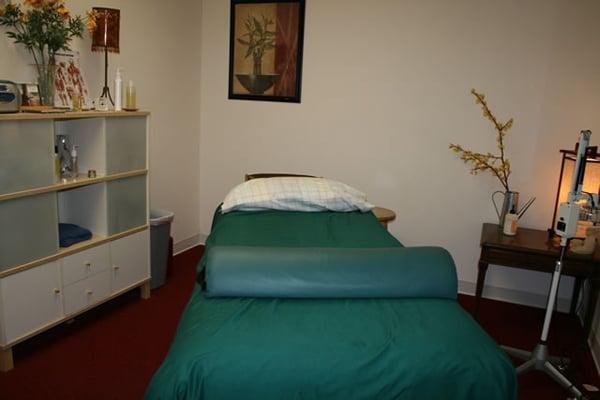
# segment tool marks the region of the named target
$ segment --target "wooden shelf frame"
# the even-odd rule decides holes
[[[77,253],[87,249],[125,237],[149,229],[149,224],[134,228],[133,228],[123,232],[105,237],[101,236],[94,236],[90,239],[65,248],[61,248],[55,253],[45,257],[38,259],[0,271],[0,279],[40,265],[55,261],[69,255]]]
[[[151,283],[149,277],[113,293],[101,300],[72,314],[66,315],[58,319],[33,330],[5,345],[0,345],[0,372],[6,372],[14,368],[14,361],[12,351],[12,347],[36,335],[64,322],[72,319],[100,305],[108,302],[125,293],[137,288],[140,288],[140,297],[145,300],[150,298]]]
[[[98,176],[94,178],[89,178],[84,175],[80,175],[76,178],[64,179],[60,182],[47,186],[23,190],[22,191],[0,194],[0,202],[19,198],[51,192],[56,192],[99,183],[112,181],[135,176],[147,175],[148,171],[147,169],[137,170],[103,176]]]
[[[114,117],[148,116],[151,113],[144,111],[137,111],[133,112],[125,111],[97,111],[92,110],[88,111],[74,112],[71,111],[55,113],[39,113],[25,112],[5,114],[0,114],[0,121],[10,121],[33,120],[65,120],[72,119],[91,118]]]

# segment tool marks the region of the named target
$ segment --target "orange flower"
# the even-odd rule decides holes
[[[4,15],[5,13],[5,9],[1,7],[0,8],[0,16]]]
[[[25,4],[34,8],[41,8],[44,4],[44,0],[25,0]]]
[[[68,19],[70,15],[70,12],[64,5],[60,5],[57,10],[58,14],[65,19]]]
[[[28,15],[26,14],[21,14],[19,20],[20,18],[21,23],[27,23],[28,19]]]
[[[97,23],[96,20],[98,16],[96,11],[92,10],[90,10],[86,12],[87,18],[87,30],[92,34],[94,33],[97,27]]]

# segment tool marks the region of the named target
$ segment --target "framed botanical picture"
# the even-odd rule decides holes
[[[293,102],[300,103],[301,94],[302,51],[303,47],[305,0],[231,0],[230,40],[229,93],[229,99]]]

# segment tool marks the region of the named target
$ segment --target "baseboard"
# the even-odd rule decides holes
[[[542,308],[546,308],[547,295],[538,294],[534,293],[505,288],[490,286],[485,286],[483,292],[483,297],[506,302]],[[458,289],[459,293],[470,295],[474,295],[476,290],[476,283],[465,281],[458,281]],[[570,307],[570,298],[563,298],[559,297],[557,301],[557,311],[568,312]]]
[[[179,254],[191,248],[205,243],[207,235],[200,234],[196,234],[196,235],[173,244],[173,251],[174,255]]]

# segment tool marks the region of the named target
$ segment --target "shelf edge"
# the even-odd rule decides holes
[[[95,178],[86,178],[80,181],[75,181],[64,183],[56,183],[51,185],[14,192],[4,194],[0,194],[0,202],[19,198],[32,196],[52,192],[56,192],[99,183],[122,179],[135,176],[148,175],[148,169],[141,169],[125,172],[102,176]]]
[[[143,231],[149,228],[148,224],[120,232],[120,233],[105,237],[103,237],[93,240],[93,239],[86,243],[72,248],[64,248],[60,249],[54,254],[41,258],[0,271],[0,279],[35,267],[44,264],[61,259],[65,257],[100,245]]]

